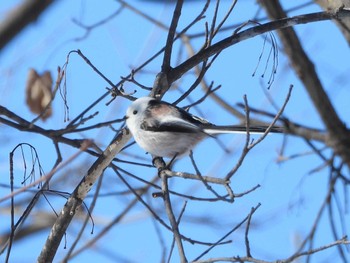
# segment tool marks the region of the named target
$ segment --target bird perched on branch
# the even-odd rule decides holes
[[[134,138],[137,144],[146,151],[156,157],[164,157],[175,158],[190,152],[200,141],[207,137],[212,137],[218,134],[235,133],[247,133],[247,127],[243,125],[217,126],[202,118],[192,115],[183,109],[169,103],[149,97],[141,97],[131,103],[126,112],[126,123]],[[249,126],[249,132],[256,133],[265,133],[269,126]],[[271,127],[269,132],[282,133],[283,127]]]

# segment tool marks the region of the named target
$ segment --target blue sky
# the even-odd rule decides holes
[[[281,163],[276,163],[283,141],[283,135],[269,135],[267,139],[253,149],[232,179],[232,188],[235,193],[243,192],[259,184],[260,188],[245,197],[239,198],[232,204],[219,202],[207,203],[188,200],[178,197],[173,198],[175,214],[179,213],[185,201],[188,201],[181,230],[187,237],[214,242],[220,238],[245,217],[253,206],[262,203],[253,218],[250,236],[253,256],[271,261],[287,257],[295,250],[295,242],[309,232],[327,190],[329,173],[327,168],[310,175],[311,170],[321,165],[322,161],[314,154]],[[86,25],[94,24],[114,12],[119,5],[113,1],[58,1],[39,20],[29,26],[0,53],[0,104],[28,120],[35,118],[25,105],[25,85],[28,68],[34,68],[39,72],[50,70],[56,79],[57,67],[66,63],[68,51],[80,49],[102,73],[115,83],[164,46],[167,33],[127,9],[109,22],[92,30],[84,40],[76,41],[85,31],[71,21],[75,19]],[[256,76],[252,76],[262,50],[264,37],[257,37],[238,44],[223,52],[205,77],[208,82],[212,81],[223,86],[217,93],[233,105],[243,102],[243,95],[247,95],[250,106],[275,112],[264,94],[268,77],[262,78],[270,46],[267,42]],[[317,66],[317,71],[338,113],[345,123],[349,123],[348,90],[349,52],[347,44],[333,23],[328,21],[319,23],[296,26],[297,32],[308,54]],[[161,249],[154,220],[142,204],[137,204],[126,217],[94,246],[74,258],[71,262],[91,261],[115,262],[116,257],[121,262],[160,262]],[[322,125],[303,87],[280,49],[279,62],[275,82],[267,92],[280,107],[283,103],[290,85],[294,85],[293,93],[285,112],[286,116],[301,124],[322,129]],[[77,55],[73,53],[69,60],[66,77],[69,114],[72,119],[106,91],[107,83],[99,76]],[[194,152],[197,163],[204,174],[222,177],[233,167],[238,159],[245,140],[244,136],[223,135],[219,138],[233,151],[227,156],[214,139],[209,139],[199,145]],[[56,160],[56,156],[52,142],[37,135],[21,132],[2,125],[0,161],[1,184],[7,184],[9,176],[8,154],[19,142],[29,142],[36,148],[45,172],[49,172]],[[124,209],[125,205],[135,197],[131,195],[113,195],[99,198],[93,215],[96,225],[94,234],[90,236],[90,226],[86,229],[80,245],[91,239]],[[52,188],[70,193],[94,161],[94,157],[82,154],[65,169],[55,175]],[[14,244],[10,262],[35,261],[49,232],[45,232]],[[122,117],[130,101],[119,97],[107,107],[108,97],[88,114],[99,112],[87,125]],[[200,107],[191,109],[192,113],[198,114],[217,124],[237,123],[237,119],[208,99]],[[244,255],[244,227],[229,237],[232,243],[215,249],[206,257]],[[168,26],[174,5],[147,3],[139,1],[129,2]],[[171,179],[170,188],[181,193],[204,197],[212,197],[202,183],[183,179]],[[53,104],[54,110],[52,118],[36,123],[47,129],[57,129],[65,127],[63,101],[58,95]],[[258,8],[254,1],[240,1],[230,19],[231,23],[240,23],[252,18]],[[109,129],[99,129],[69,136],[73,138],[92,138],[102,148],[106,147],[116,133]],[[127,189],[110,169],[105,171],[102,193],[119,192]],[[160,71],[161,57],[147,66],[142,74],[136,75],[137,81],[147,86],[152,86],[156,73]],[[315,247],[334,242],[325,214],[316,233]],[[185,4],[179,24],[179,28],[186,26],[200,10],[202,4],[193,1]],[[175,87],[163,98],[172,103],[194,80],[193,75],[187,75],[177,82],[180,88]],[[301,139],[289,137],[285,156],[311,151]],[[119,164],[123,168],[149,181],[156,175],[155,169]],[[130,154],[136,154],[143,157],[148,164],[152,161],[136,144],[120,156],[124,160],[134,160]],[[152,189],[144,199],[168,222],[163,212],[163,202],[159,199],[151,199],[150,194],[156,190]],[[185,243],[188,259],[193,259],[206,249],[202,246]],[[78,217],[67,232],[67,248],[71,245],[81,223]],[[175,170],[193,172],[189,159],[185,158],[176,163]],[[336,249],[330,249],[315,256],[315,262],[320,262],[337,253]],[[128,82],[124,87],[127,92],[137,90],[135,97],[145,96],[147,93]],[[51,202],[58,212],[66,200],[50,195]],[[172,239],[171,233],[158,225],[168,249]],[[64,161],[78,150],[62,145],[62,154]],[[0,14],[4,14],[19,1],[0,3]],[[197,24],[190,33],[202,32],[205,21],[212,21],[209,15]],[[16,175],[20,177],[23,171],[20,153],[15,158]],[[9,225],[9,217],[2,212],[0,230],[2,234]],[[294,15],[320,11],[313,5],[291,13]],[[66,252],[62,245],[54,261],[60,261]],[[177,63],[177,52],[182,44],[177,42],[174,49],[173,64]],[[42,199],[37,208],[52,211]],[[129,182],[136,187],[142,184],[124,175]],[[204,224],[203,217],[215,222],[214,226]],[[204,94],[199,89],[192,95],[192,99]],[[227,32],[219,35],[217,40],[231,34]],[[194,42],[196,48],[201,47],[202,41]],[[177,262],[177,254],[175,250],[172,262]],[[226,10],[227,1],[223,1],[222,10]],[[224,193],[223,187],[216,187],[220,193]],[[19,201],[31,195],[20,195]],[[269,72],[271,65],[270,61],[267,66]],[[185,100],[181,106],[190,103]]]

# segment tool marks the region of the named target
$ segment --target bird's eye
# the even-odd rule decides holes
[[[133,115],[135,115],[139,112],[136,110],[135,110],[133,111]]]

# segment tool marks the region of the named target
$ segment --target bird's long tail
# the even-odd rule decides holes
[[[213,126],[209,128],[205,128],[204,131],[205,133],[213,135],[215,134],[232,133],[247,133],[247,127],[244,125],[232,125],[228,126]],[[249,133],[265,133],[268,127],[269,126],[265,126],[261,125],[262,126],[249,126]],[[280,126],[273,126],[269,132],[272,133],[282,133],[284,132],[284,128]]]

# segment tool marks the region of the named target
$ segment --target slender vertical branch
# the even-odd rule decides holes
[[[163,62],[161,71],[166,74],[168,73],[171,67],[170,65],[171,61],[171,56],[174,38],[179,19],[181,15],[181,11],[183,3],[183,0],[178,0],[173,14],[171,24],[169,29],[165,48],[164,53]]]
[[[161,179],[162,184],[161,185],[164,203],[166,212],[171,225],[173,234],[177,245],[178,251],[180,257],[180,261],[183,263],[187,262],[181,236],[176,218],[173,211],[168,187],[168,176],[163,172],[161,171],[165,168],[165,164],[164,161],[160,158],[155,158],[154,162],[158,168]]]

